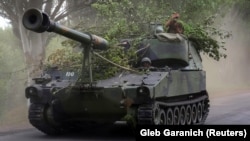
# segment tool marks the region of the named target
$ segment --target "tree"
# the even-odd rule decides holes
[[[23,86],[26,76],[25,78],[24,67],[23,56],[20,50],[20,48],[16,48],[17,44],[15,36],[14,36],[11,28],[5,28],[4,30],[0,30],[0,67],[1,65],[0,73],[0,119],[2,114],[1,112],[4,112],[6,107],[11,107],[15,105],[15,107],[17,102],[14,102],[10,101],[16,98],[17,96],[20,101],[20,96],[22,99],[22,95],[20,95],[20,91]],[[12,88],[15,87],[15,89]]]
[[[35,0],[37,1],[31,0],[0,0],[0,16],[9,19],[14,33],[19,40],[20,46],[24,54],[28,70],[28,78],[34,77],[40,74],[41,69],[45,55],[45,49],[49,41],[51,36],[47,33],[40,34],[34,33],[25,29],[22,24],[22,18],[24,11],[30,8],[37,8],[42,10],[48,14],[55,22],[57,22],[67,17],[70,13],[89,6],[92,3],[96,1],[94,0],[71,1],[67,0]]]

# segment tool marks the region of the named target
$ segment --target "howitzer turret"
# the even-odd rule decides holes
[[[46,31],[50,32],[54,32],[79,42],[86,45],[93,44],[93,48],[95,49],[99,49],[103,50],[107,48],[108,46],[108,42],[104,39],[98,36],[92,34],[88,34],[77,31],[64,26],[57,23],[49,19],[49,16],[45,13],[37,9],[30,9],[26,11],[23,16],[23,24],[25,28],[31,30],[35,32],[41,33]]]

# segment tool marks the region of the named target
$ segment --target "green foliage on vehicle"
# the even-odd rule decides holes
[[[222,58],[226,58],[225,49],[223,40],[231,36],[230,32],[225,31],[212,27],[214,20],[213,18],[209,18],[197,19],[195,16],[199,14],[189,11],[190,7],[196,7],[196,11],[200,11],[201,16],[208,17],[219,8],[219,4],[223,3],[223,0],[209,2],[194,0],[191,2],[177,2],[185,8],[181,9],[172,2],[167,2],[164,0],[153,1],[155,0],[140,0],[136,1],[130,0],[122,0],[124,1],[116,0],[100,0],[91,6],[97,11],[97,22],[90,27],[85,27],[85,21],[81,22],[76,28],[78,30],[96,34],[105,38],[110,44],[110,48],[106,51],[98,52],[100,55],[114,63],[127,68],[131,69],[133,62],[138,61],[135,53],[136,47],[141,40],[150,36],[150,32],[149,23],[154,22],[164,24],[172,13],[177,10],[181,14],[182,20],[185,30],[184,34],[193,42],[198,51],[202,52],[212,58],[218,61]],[[94,79],[103,79],[111,76],[122,70],[122,69],[110,63],[95,55],[93,55],[93,62]],[[80,66],[81,58],[73,53],[60,53],[61,51],[56,51],[58,52],[52,55],[58,55],[63,54],[63,57],[54,62],[67,66],[71,65],[75,66]],[[121,39],[134,39],[131,43],[131,48],[125,53],[124,49],[118,45]],[[75,47],[80,45],[70,40],[62,42],[63,46],[68,46]],[[190,20],[190,15],[195,17]],[[207,11],[207,7],[212,11]],[[49,57],[54,59],[59,57]],[[64,55],[73,55],[67,57]],[[76,61],[77,57],[80,61]],[[62,51],[67,51],[63,48]],[[75,64],[79,62],[79,65]]]
[[[184,33],[188,38],[189,40],[193,42],[194,45],[198,51],[203,53],[207,55],[217,61],[218,61],[222,58],[226,58],[227,56],[225,52],[223,51],[226,51],[225,45],[225,41],[224,40],[230,37],[231,37],[231,33],[229,31],[225,31],[219,30],[213,27],[211,27],[207,25],[199,24],[195,25],[187,24],[183,22],[185,30]]]

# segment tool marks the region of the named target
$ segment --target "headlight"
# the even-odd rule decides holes
[[[150,97],[150,93],[149,88],[142,86],[140,87],[138,87],[137,90],[137,97]]]
[[[37,88],[30,86],[32,87],[27,87],[25,90],[25,94],[26,98],[28,98],[38,96],[38,92]]]

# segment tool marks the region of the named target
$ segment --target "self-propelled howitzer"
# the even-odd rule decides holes
[[[184,35],[176,34],[166,33],[157,25],[155,34],[142,40],[137,50],[138,58],[143,58],[147,57],[150,61],[152,66],[148,68],[135,65],[134,68],[137,71],[124,71],[111,77],[93,82],[92,77],[91,56],[90,49],[106,49],[108,45],[107,41],[95,35],[82,33],[68,28],[51,21],[46,14],[36,9],[31,9],[25,12],[23,19],[23,24],[28,29],[40,33],[45,31],[57,33],[82,43],[84,50],[84,56],[81,81],[76,81],[79,80],[76,72],[52,69],[46,72],[50,77],[35,78],[35,83],[25,89],[26,98],[30,99],[31,104],[29,107],[29,120],[32,125],[41,131],[47,134],[57,134],[63,131],[85,126],[91,124],[107,123],[109,124],[125,122],[134,127],[140,124],[167,125],[179,125],[202,124],[204,123],[209,112],[209,99],[206,87],[206,73],[202,67],[202,60],[198,52],[191,42]],[[136,64],[140,64],[139,60]],[[85,78],[89,75],[89,79]],[[141,73],[134,73],[139,71]],[[83,76],[87,72],[88,74]]]

